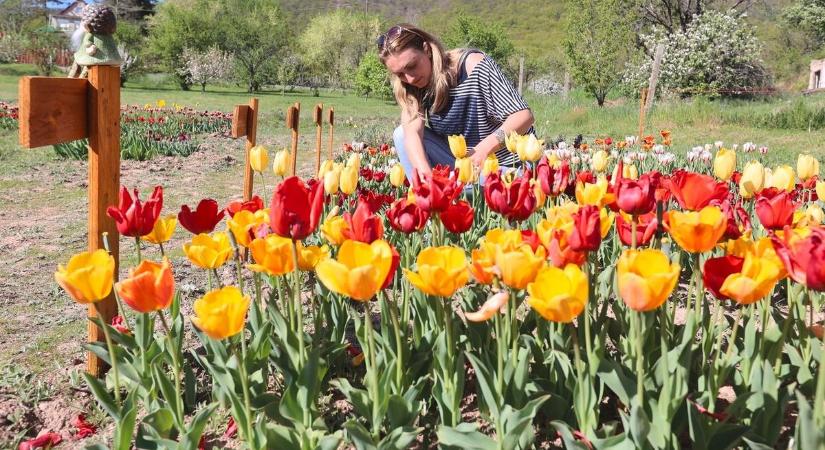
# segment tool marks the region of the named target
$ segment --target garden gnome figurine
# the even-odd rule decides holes
[[[90,65],[100,65],[121,66],[122,60],[112,35],[116,29],[116,17],[109,6],[97,4],[89,4],[84,9],[80,26],[73,37],[73,41],[80,41],[74,56],[74,62],[69,71],[69,77],[85,77]]]

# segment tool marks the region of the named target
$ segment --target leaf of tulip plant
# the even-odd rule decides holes
[[[117,421],[113,441],[113,450],[130,450],[131,448],[137,413],[137,407],[135,403],[136,391],[132,391],[125,399],[121,412],[121,417]]]
[[[532,425],[532,421],[541,405],[549,399],[550,395],[544,395],[528,402],[523,408],[516,410],[506,404],[502,411],[502,426],[503,428],[505,449],[525,449],[529,447],[533,440],[534,436]]]
[[[218,405],[215,402],[202,408],[193,418],[189,424],[186,431],[182,437],[178,448],[183,450],[197,447],[206,426],[211,416],[214,412]]]
[[[561,437],[566,449],[570,450],[571,449],[588,450],[587,446],[580,442],[574,437],[570,427],[566,423],[562,421],[552,421],[551,424],[556,430]],[[634,448],[631,443],[631,449]]]
[[[467,423],[462,423],[455,427],[439,426],[437,433],[440,448],[448,450],[497,450],[496,442],[491,438],[477,431],[476,425]]]

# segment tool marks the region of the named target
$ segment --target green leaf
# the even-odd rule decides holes
[[[548,394],[529,401],[523,408],[516,410],[507,404],[502,411],[501,419],[503,430],[500,431],[504,437],[505,448],[516,448],[517,444],[519,448],[528,448],[532,442],[533,438],[532,421],[541,405],[551,397]]]
[[[394,429],[378,443],[378,450],[402,450],[410,448],[410,444],[415,440],[422,429],[409,426],[404,427],[399,427]]]
[[[599,379],[607,385],[609,389],[615,393],[623,404],[629,405],[636,392],[636,385],[634,380],[624,374],[622,366],[613,360],[605,358],[600,361],[598,372]]]
[[[388,396],[386,415],[390,429],[411,425],[418,415],[419,410],[417,402],[409,402],[402,397],[396,394]]]
[[[492,417],[498,417],[500,413],[499,403],[505,399],[500,399],[496,392],[495,381],[495,376],[491,367],[477,356],[471,352],[467,352],[466,354],[472,365],[476,373],[477,382],[480,389],[482,399],[489,410]],[[504,374],[499,374],[499,376],[504,376]]]
[[[495,441],[489,437],[477,431],[475,424],[462,423],[455,427],[439,426],[437,433],[440,448],[448,450],[496,450],[497,446]]]
[[[121,419],[116,421],[116,427],[113,440],[113,450],[130,450],[137,416],[137,408],[134,402],[134,394],[130,394],[124,403],[122,415]]]
[[[182,449],[186,449],[197,448],[199,442],[210,417],[214,412],[218,405],[215,402],[201,409],[194,417],[189,424],[185,433],[184,433],[179,446]]]
[[[644,410],[644,406],[638,402],[638,398],[634,398],[631,404],[630,421],[630,436],[639,448],[647,448],[648,435],[650,431],[650,425],[649,420]]]
[[[570,450],[571,449],[588,450],[588,447],[584,444],[578,441],[573,435],[569,426],[565,423],[561,421],[552,421],[551,424],[554,427],[561,437],[566,449]]]
[[[266,438],[266,448],[274,450],[301,450],[301,446],[300,439],[295,429],[272,423],[261,422],[258,427],[263,428],[263,433]]]
[[[176,400],[176,394],[174,386],[167,376],[163,367],[161,364],[153,364],[153,373],[155,381],[160,390],[163,397],[166,402],[167,406],[172,412],[175,417],[177,417],[179,413],[177,410],[178,404]],[[178,424],[181,426],[184,424]]]
[[[354,420],[349,420],[344,425],[346,432],[347,439],[355,446],[357,450],[377,450],[377,447],[369,431],[360,423]]]
[[[115,404],[114,400],[101,381],[87,373],[83,372],[83,376],[95,397],[103,409],[116,421],[120,420],[121,414],[119,407]]]
[[[365,390],[353,387],[348,379],[342,378],[330,381],[330,384],[341,391],[352,405],[357,414],[362,417],[371,417],[371,401],[368,392]]]

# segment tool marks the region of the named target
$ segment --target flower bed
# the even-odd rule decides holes
[[[315,179],[284,178],[290,155],[254,148],[249,157],[257,177],[278,177],[274,191],[223,207],[209,198],[164,217],[162,188],[157,187],[145,202],[124,188],[109,212],[122,235],[148,246],[137,257],[143,261],[114,287],[121,308],[116,327],[106,326],[107,342],[88,347],[113,366],[106,383],[87,377],[91,390],[116,423],[116,449],[167,439],[186,446],[217,439],[203,434],[204,425],[219,407],[230,412],[238,438],[249,448],[335,448],[344,441],[358,448],[426,448],[436,441],[443,448],[509,449],[564,445],[569,448],[771,448],[776,447],[817,448],[825,443],[825,369],[823,357],[821,290],[825,290],[825,218],[818,199],[825,191],[816,159],[801,154],[796,170],[786,165],[767,170],[756,161],[742,161],[752,149],[702,148],[689,158],[671,154],[669,132],[658,138],[599,139],[591,143],[558,144],[548,150],[534,137],[508,136],[508,147],[524,161],[517,170],[501,169],[490,159],[478,173],[467,162],[463,139],[450,139],[459,170],[439,168],[409,186],[389,147],[348,146],[339,160],[325,162]],[[94,303],[111,292],[114,261],[103,250],[74,256],[55,278],[80,303]],[[194,316],[184,317],[164,248],[179,224],[192,235],[182,248],[191,263],[209,274],[207,293],[194,302]],[[326,394],[347,400],[342,412],[319,399]],[[186,335],[196,339],[195,349],[184,351]],[[226,266],[236,275],[222,278],[217,270]]]

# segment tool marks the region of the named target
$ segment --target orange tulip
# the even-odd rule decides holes
[[[569,323],[583,311],[588,299],[588,282],[587,277],[579,267],[574,264],[569,264],[562,269],[551,266],[545,267],[539,272],[534,281],[527,286],[528,294],[527,303],[540,315],[545,319],[554,322]]]
[[[169,260],[164,258],[161,264],[144,259],[136,268],[131,270],[128,278],[115,284],[115,288],[121,300],[133,309],[142,313],[149,313],[167,308],[171,304],[175,290],[175,283]]]
[[[292,272],[294,269],[294,264],[292,250],[292,239],[279,236],[275,234],[271,234],[263,238],[256,238],[248,245],[255,264],[249,264],[248,268],[253,271],[258,272],[263,272],[277,276]]]
[[[469,275],[465,253],[463,249],[447,246],[425,248],[420,252],[416,260],[417,272],[404,268],[404,272],[411,284],[426,294],[448,298],[467,283]]]
[[[624,250],[617,263],[618,282],[619,294],[628,307],[636,311],[644,312],[654,310],[664,303],[670,295],[678,282],[680,266],[670,262],[665,254],[656,249],[646,249],[642,250]]]
[[[685,250],[692,253],[699,253],[709,251],[715,246],[726,230],[727,220],[721,209],[715,206],[707,206],[697,212],[691,211],[687,212],[669,211],[666,226],[670,234],[679,245]]]

